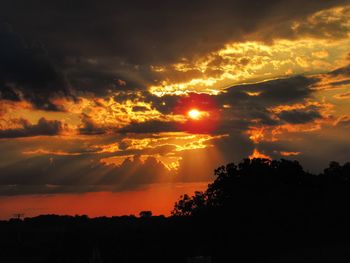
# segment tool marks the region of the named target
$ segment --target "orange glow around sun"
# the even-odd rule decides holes
[[[186,96],[179,98],[173,110],[174,113],[186,117],[185,121],[180,123],[178,127],[180,131],[198,134],[210,133],[214,131],[218,126],[220,115],[219,107],[216,104],[215,100],[209,95],[205,94],[201,94],[191,93]]]
[[[202,114],[203,113],[196,109],[192,109],[187,113],[188,117],[189,117],[194,120],[199,120],[201,118]]]

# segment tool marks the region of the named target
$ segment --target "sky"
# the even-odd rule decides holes
[[[332,161],[343,163],[350,160],[350,7],[349,1],[335,0],[283,0],[259,1],[255,0],[129,1],[77,1],[1,0],[0,8],[0,219],[8,218],[17,213],[33,216],[41,214],[86,214],[90,216],[136,215],[143,210],[152,210],[154,214],[169,215],[174,203],[182,194],[204,189],[215,178],[213,172],[216,167],[231,162],[238,162],[245,158],[296,159],[309,171],[317,174]]]

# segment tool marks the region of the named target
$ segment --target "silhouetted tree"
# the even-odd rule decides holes
[[[139,214],[140,217],[143,218],[148,218],[152,217],[152,211],[141,211]]]
[[[350,163],[343,164],[343,166],[335,162],[331,162],[322,175],[313,175],[304,171],[301,165],[296,161],[292,161],[283,159],[279,160],[274,160],[255,158],[257,159],[245,159],[237,165],[233,163],[223,166],[218,167],[214,172],[216,179],[212,184],[209,184],[207,190],[203,192],[196,192],[194,196],[184,195],[175,204],[172,214],[176,216],[186,216],[219,213],[230,213],[235,212],[237,217],[243,215],[256,215],[260,217],[275,215],[281,218],[284,216],[297,216],[306,212],[306,210],[321,209],[325,207],[325,195],[330,193],[330,189],[336,184],[342,183],[342,187],[344,188],[344,183],[350,182]],[[338,194],[350,192],[349,186],[345,189],[340,189],[337,187]],[[333,192],[333,197],[329,196],[327,202],[335,196]],[[343,202],[341,199],[337,202]]]
[[[180,197],[181,198],[175,205],[175,207],[173,211],[172,210],[172,215],[184,216],[188,216],[194,213],[194,212],[205,208],[206,202],[206,197],[203,192],[197,191],[196,191],[194,195],[195,196],[189,197],[186,193],[185,195]]]
[[[176,203],[171,217],[153,216],[151,211],[140,211],[140,217],[130,216],[90,218],[86,216],[69,216],[43,215],[33,218],[13,218],[7,221],[0,221],[0,262],[33,262],[37,263],[56,262],[123,262],[127,263],[146,262],[167,262],[171,263],[210,260],[221,263],[230,261],[243,262],[282,262],[290,260],[291,253],[312,247],[322,250],[322,256],[336,262],[350,262],[348,250],[350,243],[350,163],[340,164],[332,161],[322,174],[313,174],[306,172],[298,162],[286,160],[246,159],[237,164],[232,163],[219,167],[214,171],[216,178],[203,192],[196,191],[192,196],[185,194]],[[270,261],[273,256],[285,254],[285,259]],[[337,260],[343,246],[346,260]],[[307,262],[320,262],[317,250],[317,257]],[[296,262],[305,262],[302,258],[291,259]],[[21,239],[16,238],[20,230]]]

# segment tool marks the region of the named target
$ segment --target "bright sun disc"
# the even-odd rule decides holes
[[[201,112],[196,109],[193,109],[188,112],[188,116],[192,119],[197,120],[200,118],[201,114]]]

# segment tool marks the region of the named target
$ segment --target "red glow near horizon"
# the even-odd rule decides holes
[[[206,189],[208,182],[198,182],[194,183],[158,184],[150,186],[146,188],[133,191],[117,192],[94,192],[78,194],[63,194],[41,195],[29,195],[0,197],[0,220],[10,218],[17,213],[23,213],[25,217],[33,217],[42,214],[73,215],[87,215],[90,217],[132,215],[138,215],[140,211],[147,210],[151,210],[154,215],[161,215],[169,216],[174,206],[174,203],[178,200],[180,196],[186,193],[191,195],[196,191],[201,191]]]

